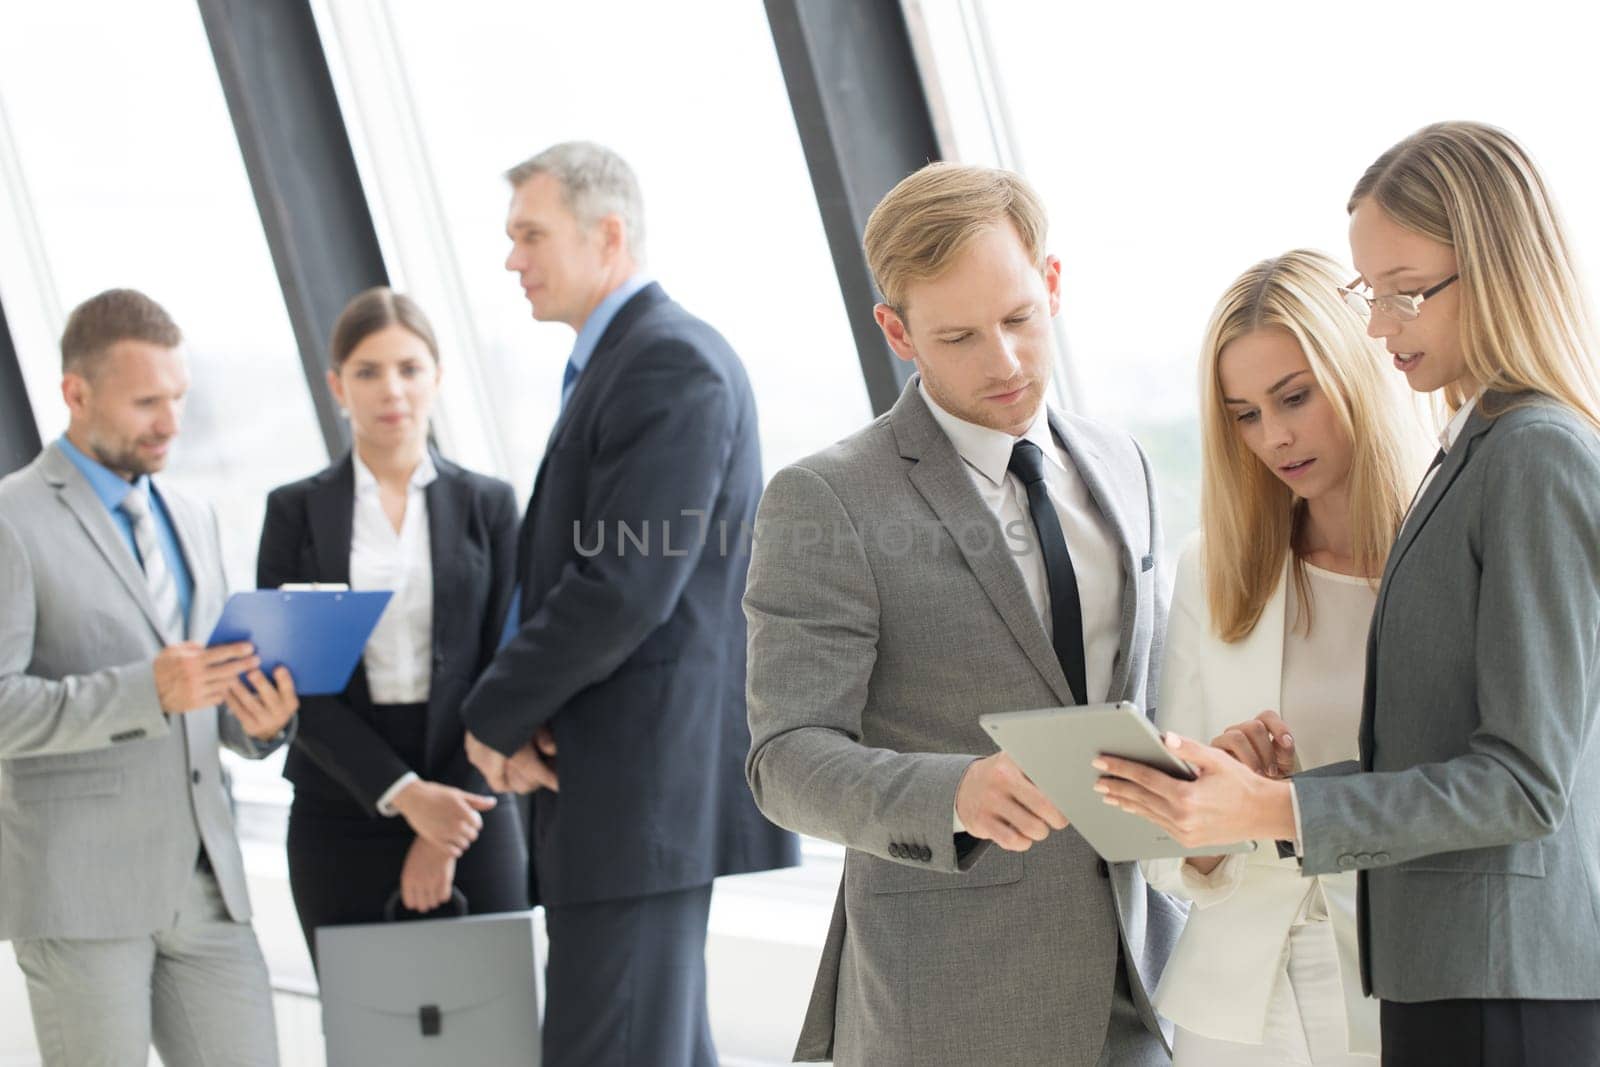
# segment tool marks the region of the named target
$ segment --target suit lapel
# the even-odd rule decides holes
[[[667,292],[652,281],[620,307],[595,344],[595,350],[560,414],[556,416],[533,479],[533,493],[528,494],[528,508],[523,513],[522,530],[518,531],[518,545],[526,546],[533,530],[534,510],[539,501],[539,488],[544,482],[544,473],[550,465],[550,455],[557,449],[580,411],[597,402],[605,390],[605,382],[615,371],[611,365],[626,334],[644,313],[667,301]]]
[[[647,311],[669,299],[658,283],[649,283],[619,308],[598,341],[584,370],[577,380],[572,394],[558,416],[547,441],[546,456],[557,447],[558,442],[580,407],[590,404],[603,392],[602,379],[609,376],[611,362],[631,326]],[[544,471],[541,461],[540,474]]]
[[[199,632],[198,621],[206,618],[211,592],[210,571],[201,565],[202,556],[203,526],[186,501],[180,495],[161,492],[161,499],[169,517],[189,574],[191,583],[191,600],[184,638],[204,642],[210,632]],[[214,717],[197,714],[182,715],[187,750],[191,764],[195,753],[215,746],[217,729]]]
[[[43,473],[62,501],[123,584],[158,636],[165,642],[164,626],[157,615],[143,573],[106,507],[71,461],[52,445],[47,451]]]
[[[1292,578],[1293,554],[1288,553],[1276,586],[1250,634],[1241,642],[1225,647],[1236,652],[1237,657],[1231,664],[1228,683],[1234,687],[1235,705],[1242,714],[1249,714],[1249,709],[1273,708],[1282,711],[1283,646],[1287,619],[1287,591]]]
[[[932,417],[916,390],[917,378],[913,377],[889,416],[900,443],[902,456],[917,461],[907,476],[946,529],[954,532],[969,526],[974,516],[992,517],[973,484],[957,451]],[[996,523],[992,544],[970,552],[962,537],[951,538],[1008,629],[1063,705],[1079,704],[1069,685],[1028,593],[1022,575],[1006,546],[1006,539]]]
[[[618,310],[599,339],[586,367],[578,379],[573,392],[554,424],[538,466],[519,534],[518,573],[524,584],[523,604],[528,602],[526,586],[530,571],[527,562],[535,527],[539,494],[551,457],[580,413],[601,402],[610,379],[625,369],[617,362],[621,357],[625,338],[634,324],[650,310],[671,300],[659,284],[652,282],[626,301]]]
[[[1409,550],[1453,483],[1468,463],[1477,440],[1493,428],[1494,420],[1485,415],[1485,406],[1501,408],[1502,394],[1485,393],[1478,401],[1456,441],[1446,454],[1433,479],[1404,521],[1386,562],[1367,642],[1362,714],[1359,729],[1359,749],[1363,769],[1370,770],[1373,764],[1375,729],[1377,655],[1392,578],[1400,562]]]
[[[438,475],[424,490],[428,510],[435,649],[442,648],[442,621],[459,617],[454,607],[453,598],[455,591],[463,586],[464,579],[459,570],[460,546],[466,543],[470,502],[467,485],[454,467],[435,454],[433,458]]]
[[[1120,564],[1123,572],[1119,652],[1111,678],[1110,694],[1126,693],[1133,659],[1131,652],[1137,620],[1139,563],[1131,538],[1128,524],[1115,495],[1102,477],[1103,465],[1099,456],[1082,436],[1074,432],[1068,420],[1053,411],[1048,411],[1050,427],[1067,453],[1100,513],[1111,527],[1118,545]]]
[[[349,583],[349,563],[353,536],[354,470],[352,457],[348,453],[309,496],[307,502],[308,524],[312,534],[316,573],[327,583]]]
[[[1479,401],[1454,445],[1446,454],[1435,475],[1404,521],[1387,559],[1375,614],[1373,637],[1378,636],[1390,586],[1390,578],[1419,535],[1451,486],[1469,461],[1476,440],[1492,428],[1493,420],[1484,416],[1484,403],[1496,403],[1497,394],[1485,394]]]

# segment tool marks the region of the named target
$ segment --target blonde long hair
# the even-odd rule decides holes
[[[1426,126],[1384,152],[1364,173],[1349,198],[1349,212],[1369,197],[1400,225],[1455,250],[1462,289],[1460,327],[1465,366],[1478,385],[1500,393],[1536,393],[1568,405],[1600,430],[1600,375],[1594,363],[1592,319],[1558,211],[1537,168],[1523,148],[1506,131],[1472,122],[1444,122]],[[1445,391],[1446,404],[1453,412],[1468,399],[1454,384]]]
[[[1349,502],[1355,562],[1363,574],[1379,574],[1403,517],[1408,459],[1400,438],[1398,403],[1383,374],[1383,352],[1336,292],[1344,280],[1339,263],[1321,252],[1297,249],[1253,265],[1235,280],[1220,299],[1208,326],[1200,363],[1203,456],[1202,513],[1207,594],[1213,626],[1224,641],[1235,642],[1251,633],[1277,586],[1304,512],[1290,490],[1244,445],[1224,398],[1219,371],[1220,356],[1230,342],[1259,330],[1282,330],[1292,336],[1304,353],[1314,377],[1353,444]],[[1295,577],[1303,606],[1301,621],[1309,630],[1309,585],[1303,562],[1295,557]]]

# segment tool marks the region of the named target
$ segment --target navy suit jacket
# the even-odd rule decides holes
[[[745,622],[741,604],[749,560],[748,541],[762,487],[755,404],[744,368],[726,340],[650,284],[623,305],[605,331],[552,433],[519,536],[520,626],[469,694],[461,712],[474,736],[505,754],[514,753],[544,724],[555,734],[560,791],[534,794],[531,839],[534,899],[549,906],[632,897],[708,884],[714,877],[798,864],[798,839],[768,822],[756,808],[741,770],[750,742],[745,706]]]

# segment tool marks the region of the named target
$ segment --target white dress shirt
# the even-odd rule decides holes
[[[353,450],[355,490],[350,557],[350,585],[353,590],[393,590],[393,595],[364,649],[363,658],[371,699],[377,705],[424,703],[428,698],[431,684],[433,611],[433,583],[430,536],[425,488],[438,477],[430,456],[425,451],[409,483],[403,521],[398,533],[384,511],[377,479]],[[391,801],[418,776],[409,771],[384,792],[376,807],[383,815],[396,815]]]
[[[1479,400],[1481,391],[1461,407],[1453,416],[1439,436],[1442,451],[1448,453],[1459,437]],[[1428,470],[1418,488],[1407,510],[1407,519],[1438,473],[1439,465],[1434,465]]]
[[[1481,398],[1481,391],[1458,409],[1439,436],[1442,451],[1447,454],[1453,448]],[[1297,792],[1291,780],[1290,793],[1295,831],[1294,847],[1297,856],[1303,855],[1303,845],[1302,822]],[[1408,506],[1402,529],[1410,520],[1411,514],[1437,475],[1440,465],[1433,465],[1427,472]]]
[[[1037,445],[1045,457],[1046,490],[1055,507],[1072,561],[1081,605],[1087,693],[1077,695],[1086,703],[1102,702],[1108,697],[1113,664],[1121,643],[1123,576],[1120,551],[1112,527],[1101,515],[1075,465],[1050,430],[1046,406],[1041,404],[1037,415],[1022,437]],[[996,516],[1046,634],[1054,639],[1046,566],[1030,515],[1026,487],[1007,468],[1019,437],[962,420],[942,409],[919,382],[923,400],[964,461],[969,476],[988,509]]]

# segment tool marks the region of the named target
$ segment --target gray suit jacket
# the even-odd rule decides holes
[[[203,843],[231,915],[242,923],[251,917],[243,870],[219,763],[218,738],[239,753],[257,759],[276,746],[256,744],[224,709],[167,717],[157,698],[151,661],[166,642],[138,564],[102,502],[67,456],[53,444],[27,467],[0,481],[0,743],[0,939],[135,937],[170,926]],[[204,642],[220,612],[226,594],[216,520],[209,510],[163,484],[160,488],[194,581],[188,637]]]
[[[759,806],[777,824],[847,846],[843,882],[796,1058],[890,1065],[1094,1063],[1107,1031],[1120,940],[1138,973],[1133,996],[1149,1028],[1160,1030],[1147,999],[1183,922],[1182,907],[1146,886],[1134,864],[1105,865],[1073,830],[1054,835],[1024,854],[978,844],[958,854],[951,818],[958,781],[974,757],[995,751],[976,719],[983,712],[1076,704],[1000,528],[974,488],[958,454],[921,399],[914,376],[893,410],[853,437],[778,473],[762,497],[745,605],[749,626],[749,713],[754,741],[746,772]],[[1051,424],[1120,540],[1124,583],[1121,647],[1113,668],[1112,697],[1142,704],[1153,691],[1168,594],[1155,563],[1161,541],[1148,466],[1131,438],[1084,420],[1051,416]]]
[[[1296,778],[1306,873],[1359,869],[1358,925],[1365,987],[1383,999],[1404,1002],[1457,998],[1600,999],[1600,719],[1600,437],[1568,409],[1541,400],[1503,411],[1508,398],[1490,393],[1479,403],[1391,550],[1370,633],[1360,745],[1362,773]]]

